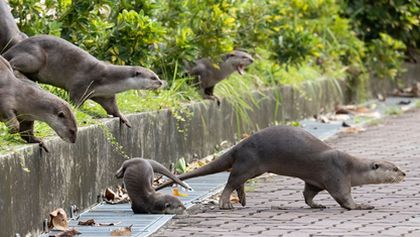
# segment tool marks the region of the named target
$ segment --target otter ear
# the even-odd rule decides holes
[[[375,170],[379,168],[379,164],[375,163],[372,163],[372,169]]]
[[[65,113],[63,111],[59,111],[57,115],[59,118],[65,118]]]
[[[235,54],[231,53],[227,53],[229,54],[225,54],[222,58],[223,61],[225,61],[231,57],[235,56]]]

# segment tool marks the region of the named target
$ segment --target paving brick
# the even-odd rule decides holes
[[[258,179],[256,184],[252,184],[252,190],[247,192],[247,207],[243,208],[236,204],[233,211],[222,211],[210,206],[201,206],[201,210],[180,220],[176,220],[170,225],[156,233],[155,236],[259,236],[401,236],[416,237],[420,236],[420,110],[396,118],[386,119],[384,126],[371,127],[365,132],[354,135],[346,134],[339,135],[338,138],[327,141],[331,146],[358,156],[381,160],[388,160],[397,164],[408,174],[404,182],[396,184],[369,185],[352,188],[352,194],[356,202],[374,205],[376,209],[360,211],[348,211],[340,207],[326,191],[322,192],[314,199],[329,208],[321,210],[308,208],[304,202],[302,192],[304,184],[298,179],[273,175],[266,175]]]

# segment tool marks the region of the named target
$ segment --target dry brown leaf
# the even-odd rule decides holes
[[[87,226],[95,226],[96,224],[95,220],[94,219],[90,219],[86,221],[80,221],[79,220],[78,225]]]
[[[125,203],[129,202],[129,197],[126,190],[120,186],[117,186],[116,192],[115,190],[114,192],[111,188],[107,188],[105,191],[105,202],[109,204],[116,204]]]
[[[63,231],[68,229],[68,221],[66,212],[61,208],[58,208],[49,214],[50,216],[50,221],[48,225],[49,229],[50,229],[54,228],[58,230],[63,230]]]
[[[114,191],[110,188],[107,188],[105,191],[105,196],[106,200],[113,201],[115,199],[116,195]]]
[[[348,127],[342,130],[346,133],[357,134],[357,133],[365,131],[366,129],[359,127]]]
[[[358,113],[367,113],[371,111],[367,108],[362,106],[358,107],[356,109],[357,114]]]
[[[59,233],[55,235],[49,235],[49,237],[72,237],[76,235],[80,235],[81,233],[75,229],[69,229],[71,230],[67,230]]]
[[[237,196],[231,196],[230,199],[231,203],[239,203],[240,200],[239,199]]]
[[[114,230],[111,232],[111,236],[130,236],[132,233],[132,229],[131,231],[132,225],[128,227],[124,227],[119,229]]]

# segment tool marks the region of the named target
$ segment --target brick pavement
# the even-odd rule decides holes
[[[398,184],[368,185],[352,188],[352,194],[356,202],[375,205],[375,209],[363,211],[348,211],[341,208],[325,191],[320,193],[314,200],[327,206],[324,210],[308,208],[304,202],[302,193],[303,189],[303,183],[300,179],[271,175],[266,175],[258,179],[256,183],[247,185],[247,207],[242,207],[237,203],[234,210],[219,210],[216,206],[209,204],[205,205],[200,204],[189,214],[177,217],[169,225],[157,232],[154,236],[276,236],[403,236],[420,237],[420,111],[406,113],[400,117],[386,119],[383,125],[370,128],[365,132],[356,135],[342,134],[336,139],[328,141],[332,146],[355,155],[376,159],[386,159],[399,165],[407,174],[406,180]]]

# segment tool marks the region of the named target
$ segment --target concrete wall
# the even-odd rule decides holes
[[[23,236],[28,233],[38,233],[42,226],[42,220],[48,217],[48,213],[58,207],[66,208],[74,204],[83,209],[96,203],[97,197],[106,187],[117,183],[113,175],[125,158],[115,148],[118,144],[129,157],[142,157],[151,158],[167,165],[181,157],[189,159],[195,156],[201,157],[214,153],[216,145],[225,140],[232,142],[243,132],[249,132],[271,125],[276,121],[295,120],[316,114],[322,109],[329,110],[344,100],[341,91],[344,85],[338,85],[328,80],[307,83],[299,89],[288,87],[269,89],[254,94],[248,98],[253,109],[247,112],[253,123],[246,124],[231,105],[225,100],[219,108],[214,102],[206,101],[186,106],[192,111],[192,117],[185,122],[181,123],[172,117],[170,110],[136,114],[127,116],[134,128],[129,129],[120,125],[118,119],[104,119],[104,126],[112,133],[117,142],[109,141],[110,136],[100,126],[91,126],[79,129],[77,144],[68,144],[55,137],[45,142],[51,153],[41,152],[37,145],[27,145],[13,153],[0,156],[0,236],[13,236],[16,232]],[[186,132],[179,132],[178,127],[186,128]],[[250,102],[257,101],[256,105]]]

